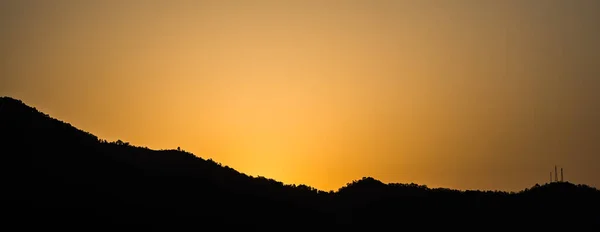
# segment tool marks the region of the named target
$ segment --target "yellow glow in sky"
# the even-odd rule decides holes
[[[0,94],[18,98],[52,116],[105,139],[127,141],[136,145],[159,149],[180,147],[204,158],[210,158],[250,175],[261,175],[291,184],[307,184],[323,190],[336,189],[353,180],[369,176],[388,182],[410,182],[448,188],[518,190],[548,181],[548,174],[556,164],[565,168],[565,180],[599,186],[600,119],[600,56],[599,1],[566,1],[244,1],[33,1],[1,1],[0,6]]]

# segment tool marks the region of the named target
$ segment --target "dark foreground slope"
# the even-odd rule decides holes
[[[586,186],[567,183],[554,183],[527,189],[518,193],[467,191],[444,189],[433,189],[413,184],[385,184],[371,178],[355,181],[335,192],[323,192],[304,185],[294,186],[261,177],[251,177],[210,160],[206,160],[184,151],[172,150],[153,150],[133,146],[121,141],[107,142],[68,124],[52,118],[15,99],[4,97],[0,99],[0,150],[3,173],[3,208],[8,214],[3,219],[8,222],[23,222],[27,225],[66,224],[108,225],[117,224],[191,226],[195,228],[221,228],[243,226],[247,229],[255,228],[302,229],[326,228],[330,229],[392,227],[424,228],[432,226],[462,228],[476,228],[480,225],[511,228],[515,225],[529,224],[537,227],[562,225],[575,226],[600,226],[600,190]]]

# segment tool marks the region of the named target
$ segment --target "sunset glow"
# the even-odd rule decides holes
[[[22,99],[25,103],[79,128],[111,141],[119,139],[154,149],[181,148],[205,159],[209,158],[247,174],[265,176],[290,184],[306,184],[322,190],[335,190],[355,179],[368,175],[386,182],[417,183],[435,187],[516,190],[548,181],[548,174],[556,164],[565,168],[565,179],[600,187],[600,90],[600,28],[600,1],[401,1],[12,1],[0,2],[0,95]]]

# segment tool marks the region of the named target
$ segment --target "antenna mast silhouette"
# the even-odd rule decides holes
[[[558,176],[558,170],[556,165],[555,164],[554,175],[554,180],[552,176],[553,172],[551,170],[550,175],[550,181],[551,183],[554,182],[564,182],[564,174],[563,169],[561,166],[560,172],[561,176],[560,177],[560,181],[559,181]]]
[[[564,178],[563,173],[563,168],[561,168],[561,180],[559,181],[563,182],[564,181],[563,176]]]

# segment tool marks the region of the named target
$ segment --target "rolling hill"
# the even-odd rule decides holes
[[[109,142],[41,112],[17,99],[3,96],[0,100],[0,151],[3,162],[3,207],[9,215],[4,221],[16,223],[68,225],[82,223],[88,225],[110,225],[125,224],[147,226],[191,226],[195,228],[238,228],[243,225],[245,229],[293,229],[414,228],[438,227],[443,228],[512,228],[516,226],[529,225],[539,228],[559,225],[585,227],[600,225],[600,190],[586,185],[560,182],[534,186],[515,193],[496,191],[463,191],[440,188],[431,188],[416,184],[384,183],[369,177],[354,181],[336,191],[324,192],[305,185],[290,185],[263,177],[252,177],[209,159],[204,159],[188,152],[177,150],[153,150],[120,141]]]

